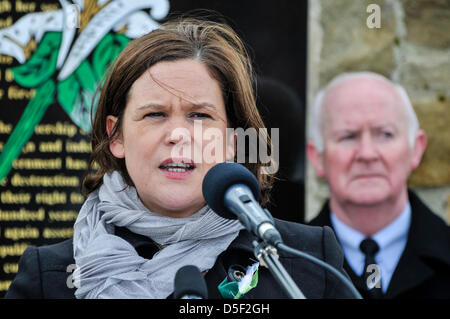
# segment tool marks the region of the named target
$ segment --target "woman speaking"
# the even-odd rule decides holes
[[[252,243],[254,236],[245,230],[238,221],[222,218],[207,206],[202,194],[202,181],[209,169],[219,162],[232,161],[236,158],[236,140],[228,128],[259,129],[264,127],[255,102],[252,67],[244,45],[232,29],[224,24],[192,19],[181,19],[163,24],[161,28],[131,42],[120,54],[109,71],[101,89],[92,129],[92,156],[89,166],[98,165],[96,172],[86,176],[83,185],[88,196],[75,221],[73,238],[54,245],[27,248],[19,263],[19,271],[7,293],[6,298],[173,298],[174,278],[178,270],[187,265],[196,266],[204,276],[210,298],[283,298],[287,297],[269,271],[255,261]],[[343,255],[330,228],[313,227],[277,220],[275,224],[286,245],[299,249],[325,261],[342,271]],[[341,298],[349,296],[344,287],[331,275],[305,260],[280,253],[280,260],[307,298]],[[265,172],[260,159],[255,163],[243,163],[258,178],[262,193],[261,205],[267,203],[273,177]],[[246,286],[238,280],[245,276],[252,278]],[[223,143],[213,143],[208,131],[215,132],[213,137]],[[76,271],[72,274],[67,272],[70,265],[75,265]],[[260,134],[263,143],[268,143],[266,135]]]

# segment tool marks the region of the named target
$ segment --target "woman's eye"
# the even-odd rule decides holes
[[[150,112],[152,113],[148,113],[144,115],[144,117],[157,118],[161,117],[165,117],[165,114],[162,112]]]
[[[201,113],[195,112],[194,113],[190,113],[189,116],[189,117],[194,118],[212,118],[209,114],[205,113]]]

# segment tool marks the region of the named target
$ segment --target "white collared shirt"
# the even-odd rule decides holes
[[[394,271],[406,245],[411,219],[411,209],[410,204],[408,201],[405,209],[397,218],[384,228],[370,237],[376,241],[379,246],[379,250],[375,257],[375,260],[380,269],[381,281],[383,293],[385,293],[388,287]],[[365,257],[359,247],[361,242],[366,236],[342,222],[335,214],[331,213],[330,216],[332,225],[343,250],[346,260],[352,269],[358,276],[362,275],[365,262]]]

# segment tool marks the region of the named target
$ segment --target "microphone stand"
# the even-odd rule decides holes
[[[257,257],[261,265],[268,268],[276,280],[284,290],[291,299],[307,299],[295,283],[292,278],[281,263],[279,262],[276,248],[264,241],[258,243],[257,241],[253,241],[254,251],[255,256]]]

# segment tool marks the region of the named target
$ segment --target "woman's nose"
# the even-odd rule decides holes
[[[191,133],[187,124],[183,119],[171,119],[168,124],[166,128],[165,139],[165,145],[174,145],[182,143],[190,143],[191,139]]]

